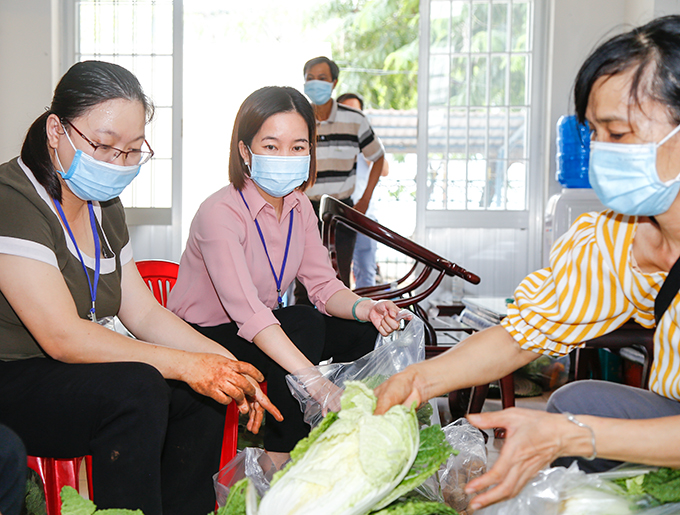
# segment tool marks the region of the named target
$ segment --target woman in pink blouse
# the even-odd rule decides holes
[[[267,87],[254,92],[245,100],[237,114],[230,147],[229,171],[230,185],[218,191],[203,202],[192,223],[186,248],[181,260],[178,280],[169,297],[168,307],[205,335],[226,347],[239,359],[254,364],[267,377],[269,397],[285,417],[283,423],[267,418],[264,445],[276,464],[281,464],[297,441],[309,433],[299,406],[286,387],[285,375],[311,366],[332,357],[336,361],[352,361],[372,350],[378,333],[387,335],[398,327],[396,317],[399,310],[391,301],[377,302],[356,296],[337,279],[326,249],[320,240],[317,217],[303,191],[314,183],[316,176],[316,123],[311,105],[295,88]],[[281,296],[296,277],[304,284],[316,309],[306,306],[283,307]]]

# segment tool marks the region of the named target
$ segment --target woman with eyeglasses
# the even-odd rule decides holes
[[[99,508],[141,509],[146,514],[204,515],[214,509],[215,498],[211,477],[218,469],[227,402],[233,401],[249,416],[248,429],[257,432],[265,408],[280,418],[280,414],[256,384],[264,378],[251,364],[237,361],[226,349],[201,335],[157,302],[139,274],[133,259],[123,208],[118,196],[154,154],[145,138],[145,127],[154,111],[135,76],[121,66],[89,60],[72,66],[57,85],[51,106],[28,130],[20,156],[0,166],[0,421],[21,436],[29,455],[59,458],[93,455],[93,499]],[[117,316],[136,339],[111,330],[110,319]]]
[[[304,192],[316,179],[316,124],[312,107],[300,92],[291,87],[266,87],[252,93],[240,106],[232,132],[229,161],[229,185],[210,196],[200,207],[192,223],[186,248],[181,259],[178,280],[169,297],[168,307],[204,334],[229,349],[237,358],[256,365],[267,378],[267,393],[285,417],[283,422],[266,419],[264,445],[277,468],[284,463],[295,444],[309,432],[299,405],[287,388],[285,375],[311,367],[332,357],[335,362],[354,361],[373,349],[379,332],[386,336],[398,327],[397,316],[400,309],[391,301],[376,302],[356,295],[337,278],[319,234],[317,216]],[[283,295],[297,276],[305,285],[316,307],[295,305],[283,307]],[[311,375],[305,383],[310,394],[318,399],[338,390]]]
[[[576,458],[580,468],[590,472],[607,470],[625,461],[680,469],[680,294],[680,206],[680,16],[667,16],[603,42],[587,59],[578,73],[574,89],[576,115],[581,122],[587,121],[592,131],[589,180],[607,211],[583,214],[550,250],[550,266],[529,275],[518,287],[502,325],[477,333],[441,356],[409,367],[379,386],[378,414],[398,403],[421,402],[448,391],[488,383],[502,377],[545,354],[560,356],[584,345],[587,341],[612,331],[632,319],[647,329],[654,327],[654,354],[648,390],[604,381],[576,381],[557,390],[549,400],[547,411],[514,409],[468,416],[471,423],[481,428],[505,427],[507,439],[492,470],[466,485],[474,509],[514,496],[540,469],[551,464],[568,465]]]

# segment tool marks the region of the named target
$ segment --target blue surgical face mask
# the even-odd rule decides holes
[[[680,125],[658,143],[640,144],[623,144],[592,141],[590,148],[589,177],[590,184],[600,200],[604,205],[622,214],[642,216],[655,216],[668,210],[680,191],[680,176],[666,182],[660,181],[656,166],[657,149],[680,130]]]
[[[250,148],[252,163],[248,164],[250,171],[251,179],[264,191],[273,197],[282,197],[292,192],[306,181],[309,177],[310,155],[300,156],[275,156],[254,154]]]
[[[68,171],[64,174],[63,167],[55,148],[55,155],[62,170],[57,170],[73,193],[82,200],[106,201],[119,196],[138,174],[140,170],[140,165],[124,166],[99,161],[76,148],[65,129],[67,138],[76,152]]]
[[[304,83],[304,92],[310,99],[313,104],[318,105],[324,105],[330,100],[333,88],[333,83],[321,80],[311,80]]]

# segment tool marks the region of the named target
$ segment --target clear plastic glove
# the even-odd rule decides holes
[[[324,417],[330,411],[340,411],[340,398],[344,390],[325,377],[315,368],[307,368],[295,372],[294,375],[298,378],[298,382],[315,402],[322,407],[321,412]]]
[[[315,427],[327,412],[339,409],[339,399],[345,381],[362,381],[370,388],[374,388],[387,379],[411,365],[424,359],[424,351],[425,331],[423,322],[416,316],[402,330],[393,332],[388,336],[379,336],[374,350],[353,362],[345,363],[326,363],[300,370],[286,376],[286,381],[291,393],[300,403],[305,422]],[[400,323],[403,318],[410,318],[413,314],[404,310],[396,316]]]

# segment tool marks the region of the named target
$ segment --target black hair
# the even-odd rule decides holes
[[[29,129],[24,140],[21,151],[22,161],[30,168],[37,180],[47,191],[51,197],[61,201],[62,197],[61,185],[51,158],[46,129],[47,118],[53,114],[65,121],[72,120],[84,115],[92,108],[104,102],[117,99],[123,99],[141,102],[145,110],[147,123],[152,119],[154,111],[153,104],[144,93],[138,80],[130,71],[118,65],[100,61],[85,61],[74,64],[61,79],[55,89],[51,105],[48,110],[35,120]]]
[[[611,76],[635,69],[630,88],[631,105],[640,106],[641,98],[645,96],[666,105],[675,123],[680,123],[680,51],[678,50],[680,41],[680,16],[674,15],[657,18],[642,26],[620,35],[613,37],[598,47],[586,60],[579,71],[574,86],[575,109],[579,122],[584,123],[590,93],[595,82],[602,77]]]
[[[341,103],[345,102],[347,100],[354,99],[358,100],[360,105],[360,109],[363,110],[364,106],[364,102],[362,97],[360,95],[353,93],[345,93],[336,98],[336,102]]]
[[[340,72],[338,65],[330,59],[324,56],[320,56],[315,58],[311,59],[305,63],[303,70],[303,75],[306,75],[307,71],[314,66],[318,64],[324,63],[328,65],[331,73],[331,77],[333,81],[337,80]]]
[[[254,137],[268,118],[278,113],[291,112],[296,112],[301,115],[307,125],[310,149],[310,163],[309,178],[299,187],[303,191],[314,184],[316,177],[316,122],[313,108],[307,99],[295,88],[269,86],[255,91],[246,98],[240,107],[236,117],[230,145],[229,168],[229,180],[238,191],[242,190],[245,184],[245,177],[250,176],[249,171],[239,151],[239,142],[243,141],[245,145],[250,146]]]

